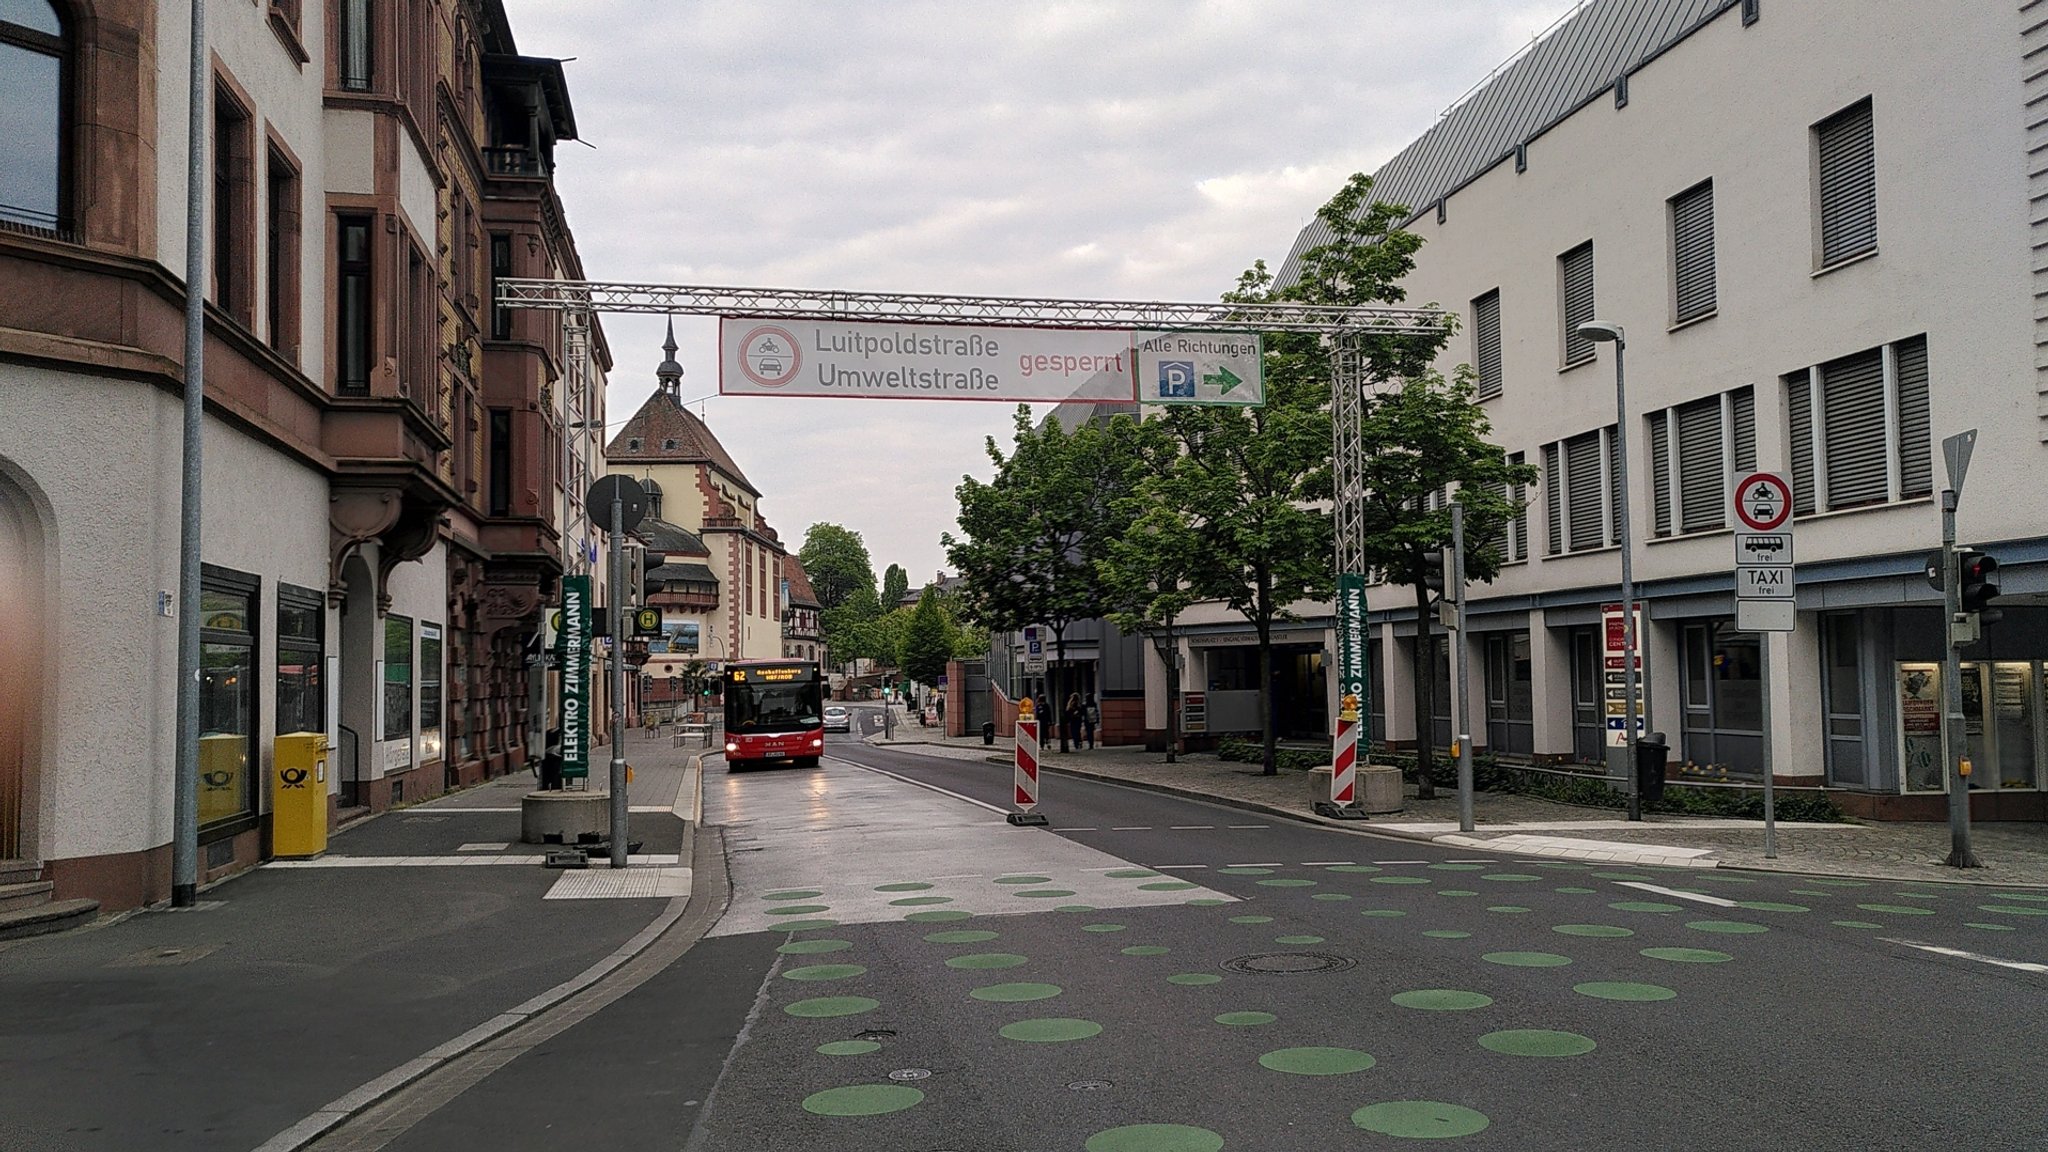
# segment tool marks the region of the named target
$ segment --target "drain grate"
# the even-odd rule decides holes
[[[915,1081],[929,1078],[932,1074],[930,1070],[921,1068],[905,1068],[889,1072],[887,1078],[893,1081]]]
[[[877,1041],[896,1037],[898,1033],[894,1030],[884,1029],[868,1029],[855,1034],[855,1039],[869,1041]]]
[[[1343,971],[1355,967],[1356,961],[1350,958],[1327,953],[1309,952],[1280,952],[1243,955],[1223,962],[1222,968],[1245,974],[1295,974]]]
[[[1079,1092],[1090,1092],[1107,1090],[1113,1087],[1112,1081],[1097,1079],[1085,1079],[1072,1082],[1066,1085],[1069,1090]]]

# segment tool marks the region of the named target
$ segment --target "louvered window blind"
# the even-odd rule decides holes
[[[1680,506],[1680,531],[1688,533],[1723,527],[1726,498],[1724,468],[1721,400],[1718,395],[1693,402],[1676,409]]]
[[[1474,366],[1477,376],[1477,398],[1483,400],[1499,396],[1502,391],[1502,362],[1499,291],[1495,290],[1473,300]]]
[[[1874,151],[1874,120],[1871,102],[1867,99],[1816,125],[1818,163],[1821,264],[1825,267],[1877,249],[1877,205]]]
[[[1887,501],[1890,493],[1886,455],[1886,412],[1883,358],[1881,350],[1874,349],[1823,364],[1820,368],[1821,403],[1824,416],[1823,446],[1826,465],[1826,497],[1829,510]]]
[[[1602,471],[1602,439],[1598,432],[1591,432],[1572,438],[1564,443],[1568,515],[1568,542],[1571,552],[1599,548],[1606,543],[1605,508]]]
[[[1833,360],[1810,370],[1786,375],[1788,436],[1795,491],[1794,510],[1801,515],[1931,496],[1933,489],[1929,372],[1926,337],[1920,336]]]
[[[1563,540],[1562,499],[1563,477],[1561,466],[1559,444],[1554,443],[1543,446],[1543,467],[1547,514],[1547,548],[1550,555],[1562,554],[1565,550]]]
[[[1579,326],[1595,318],[1594,266],[1593,245],[1589,242],[1560,257],[1561,308],[1563,333],[1564,365],[1570,366],[1586,362],[1594,357],[1594,343],[1577,334]]]
[[[1673,237],[1675,322],[1682,323],[1714,312],[1717,307],[1713,184],[1709,180],[1671,200]]]
[[[1899,446],[1902,498],[1931,496],[1935,487],[1932,464],[1928,358],[1926,337],[1920,336],[1898,343],[1895,348],[1899,412]]]
[[[1652,483],[1653,535],[1666,537],[1672,533],[1672,503],[1671,499],[1669,445],[1669,411],[1660,411],[1650,414],[1648,425]]]

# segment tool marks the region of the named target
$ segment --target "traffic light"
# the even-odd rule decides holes
[[[1976,549],[1965,548],[1957,552],[1960,603],[1963,611],[1985,614],[1986,622],[1993,622],[2000,615],[1989,605],[2002,592],[1997,575],[1999,566],[1996,559]]]
[[[641,566],[635,574],[635,592],[641,599],[641,603],[647,603],[647,597],[664,590],[666,581],[655,574],[658,569],[667,563],[666,554],[657,551],[643,550],[641,554]]]
[[[1446,553],[1443,549],[1435,549],[1424,554],[1422,560],[1422,577],[1425,587],[1430,593],[1440,596],[1444,594],[1447,586],[1445,577]]]

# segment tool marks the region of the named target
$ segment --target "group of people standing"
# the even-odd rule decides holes
[[[1049,735],[1056,739],[1062,736],[1073,746],[1094,749],[1096,730],[1100,723],[1100,710],[1094,694],[1076,692],[1069,695],[1063,708],[1055,715],[1046,694],[1040,691],[1034,701],[1036,713],[1042,721],[1056,726]]]

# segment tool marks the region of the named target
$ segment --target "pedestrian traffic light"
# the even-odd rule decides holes
[[[1976,549],[1959,549],[1957,554],[1960,604],[1963,610],[1989,615],[1988,623],[1997,618],[1997,613],[1989,608],[1992,601],[2000,595],[2001,589],[1997,575],[1999,566],[1996,559]]]

